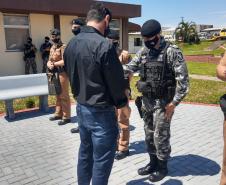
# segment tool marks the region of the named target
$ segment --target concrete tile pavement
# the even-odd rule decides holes
[[[56,185],[77,184],[76,170],[77,156],[80,141],[78,134],[71,134],[70,129],[74,127],[74,124],[68,124],[64,126],[58,126],[56,122],[50,122],[48,119],[50,115],[40,113],[33,110],[33,112],[19,113],[16,120],[12,122],[8,122],[5,118],[0,117],[0,185],[26,185],[51,184]],[[169,162],[169,176],[160,182],[152,184],[154,185],[218,185],[220,177],[220,168],[222,160],[222,151],[223,147],[222,130],[223,116],[219,107],[186,104],[182,104],[177,107],[171,126],[171,137],[172,151],[171,158]],[[129,157],[119,161],[115,161],[109,181],[109,185],[145,185],[150,184],[146,176],[142,177],[137,174],[137,169],[145,165],[148,161],[148,156],[145,150],[143,122],[140,118],[133,102],[132,101],[131,132],[130,151],[131,155]],[[75,105],[72,106],[73,114],[75,115]],[[76,125],[76,115],[72,120]]]

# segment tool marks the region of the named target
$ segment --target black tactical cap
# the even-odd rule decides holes
[[[56,36],[61,34],[60,31],[61,30],[59,30],[55,28],[55,29],[50,30],[50,34],[52,35],[56,35]]]
[[[159,22],[153,19],[146,21],[143,25],[141,29],[141,35],[145,37],[151,37],[155,36],[155,35],[160,33],[161,29],[161,26]]]
[[[106,37],[110,39],[117,40],[119,40],[119,32],[115,30],[110,29],[110,30]]]
[[[74,24],[82,26],[86,25],[85,24],[85,20],[82,18],[77,18],[72,20],[72,26]]]

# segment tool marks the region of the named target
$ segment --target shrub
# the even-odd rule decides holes
[[[27,109],[28,108],[34,108],[35,106],[35,101],[33,99],[29,98],[30,99],[27,99],[25,103]]]

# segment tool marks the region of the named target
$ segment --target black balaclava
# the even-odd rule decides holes
[[[79,25],[79,27],[77,27],[73,29],[72,28],[72,32],[74,35],[78,35],[80,33],[81,29],[80,27],[85,25],[85,22],[83,18],[77,18],[72,20],[72,26],[74,24],[75,25]]]
[[[151,40],[145,41],[145,46],[150,49],[154,49],[154,48],[158,42],[159,40],[158,36],[156,35],[159,34],[161,31],[161,26],[159,22],[153,19],[146,21],[142,26],[141,31],[141,35],[144,37],[150,38],[155,36],[155,38]]]
[[[80,27],[77,27],[72,29],[72,33],[75,35],[78,35],[79,34],[81,30]]]

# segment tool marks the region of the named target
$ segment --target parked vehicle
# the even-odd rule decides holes
[[[215,34],[210,38],[212,39],[208,39],[212,41],[219,40],[226,40],[226,28],[222,28],[224,29],[221,29],[219,33]]]
[[[200,40],[206,40],[207,38],[207,33],[205,32],[202,32],[198,33],[198,36]]]

